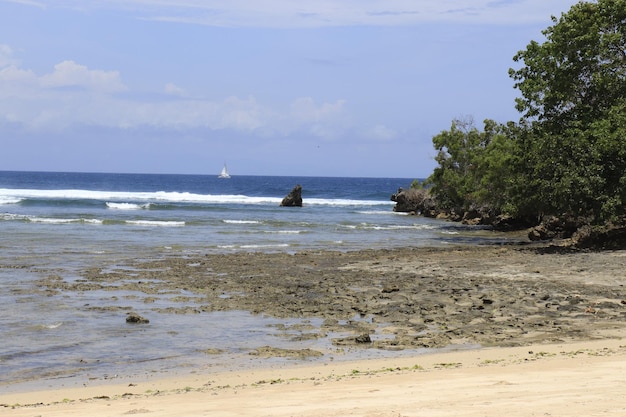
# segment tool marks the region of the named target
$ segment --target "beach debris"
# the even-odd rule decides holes
[[[149,320],[145,318],[134,312],[131,312],[127,314],[126,321],[127,323],[136,324],[148,324]]]

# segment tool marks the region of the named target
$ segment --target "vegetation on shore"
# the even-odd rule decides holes
[[[443,131],[433,138],[438,166],[424,184],[413,183],[414,188],[426,187],[429,193],[423,200],[440,211],[459,217],[475,211],[488,219],[516,219],[505,223],[525,226],[542,224],[535,232],[536,238],[549,238],[559,233],[568,237],[577,231],[590,237],[611,229],[613,241],[626,240],[616,229],[624,229],[626,212],[626,0],[580,1],[559,18],[553,17],[553,24],[542,32],[546,40],[542,43],[532,41],[512,59],[521,66],[508,72],[522,96],[515,101],[521,116],[519,121],[502,124],[487,119],[480,131],[471,119],[453,121],[449,130]]]

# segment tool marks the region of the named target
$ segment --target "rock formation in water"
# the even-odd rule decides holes
[[[291,191],[281,202],[280,206],[293,207],[302,207],[302,187],[298,183]]]

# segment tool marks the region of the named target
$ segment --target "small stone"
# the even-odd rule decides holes
[[[132,312],[127,314],[126,321],[127,323],[136,324],[145,324],[149,323],[149,320],[137,314],[137,313]]]

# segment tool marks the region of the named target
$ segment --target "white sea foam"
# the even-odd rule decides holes
[[[356,211],[356,213],[366,215],[408,215],[408,213],[400,213],[387,210],[363,210],[359,211]]]
[[[148,204],[143,204],[125,203],[121,203],[107,202],[106,204],[107,208],[111,209],[120,210],[137,210],[146,209],[150,207],[150,205]]]
[[[315,205],[338,206],[379,206],[383,205],[388,206],[392,206],[396,204],[391,201],[364,200],[340,199],[320,199],[314,198],[306,199],[306,197],[303,201],[303,205]]]
[[[34,223],[60,224],[74,223],[82,221],[80,220],[82,219],[68,218],[55,218],[35,217],[29,217],[29,220]]]
[[[97,219],[71,218],[59,218],[41,217],[28,215],[24,215],[9,213],[0,213],[0,220],[11,221],[26,221],[34,223],[57,224],[81,223],[88,224],[94,224],[98,225],[103,224],[103,220]]]
[[[0,205],[5,205],[16,204],[20,203],[23,199],[21,198],[9,197],[0,195]]]
[[[418,224],[414,224],[412,225],[394,225],[386,226],[390,229],[396,229],[400,230],[404,229],[425,230],[429,230],[436,229],[436,227],[431,225]]]
[[[240,245],[239,248],[246,249],[256,249],[277,248],[282,248],[289,247],[290,245],[286,243],[282,244],[256,244],[244,245]]]
[[[272,234],[298,234],[305,233],[305,231],[299,230],[280,230],[276,231],[265,231],[265,233]]]
[[[232,224],[259,224],[263,223],[261,221],[251,220],[226,220],[228,219],[222,221],[225,223]]]
[[[143,220],[126,220],[127,225],[128,224],[140,226],[148,226],[171,227],[176,227],[185,226],[185,221],[165,221]]]
[[[383,225],[364,223],[356,225],[341,225],[341,227],[348,229],[375,230],[379,230],[383,231],[388,230],[429,230],[437,228],[431,225],[418,224],[406,225]]]
[[[82,200],[95,200],[118,204],[125,202],[133,201],[145,208],[140,202],[166,202],[220,204],[264,204],[279,205],[283,198],[278,197],[260,196],[250,196],[235,194],[201,194],[185,192],[168,192],[164,191],[150,192],[135,192],[107,191],[72,189],[52,190],[24,189],[0,189],[0,201],[7,201],[18,202],[24,199],[59,199]],[[389,206],[396,203],[390,201],[335,199],[304,198],[304,205],[347,206]]]
[[[4,213],[0,214],[0,219],[3,220],[28,220],[30,216],[16,214],[12,213]]]
[[[286,248],[291,246],[285,242],[280,244],[258,244],[236,245],[237,244],[220,245],[216,246],[220,249],[235,249],[260,250],[276,248]]]

